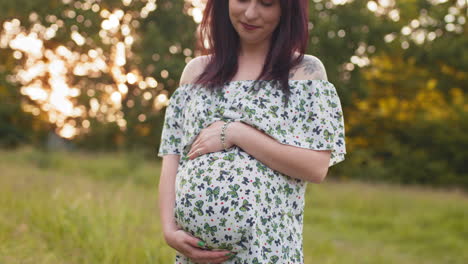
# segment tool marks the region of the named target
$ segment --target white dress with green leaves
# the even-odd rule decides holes
[[[257,263],[303,263],[302,240],[304,200],[307,182],[294,178],[272,169],[236,145],[230,149],[202,155],[192,160],[187,157],[191,145],[201,130],[216,121],[229,119],[243,122],[267,134],[283,144],[314,150],[331,150],[330,166],[344,160],[346,152],[345,141],[344,118],[339,97],[333,84],[325,80],[290,80],[291,92],[288,105],[284,107],[282,90],[275,87],[272,81],[261,81],[257,89],[253,89],[254,80],[227,82],[218,92],[212,92],[199,85],[187,84],[179,86],[172,95],[166,112],[158,155],[175,154],[181,155],[175,183],[176,198],[174,212],[177,224],[186,231],[206,242],[209,248],[228,249],[237,253],[236,257],[224,263],[248,264]],[[193,263],[190,259],[177,252],[175,263]]]

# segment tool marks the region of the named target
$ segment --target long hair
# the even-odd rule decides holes
[[[281,14],[280,21],[277,27],[272,34],[271,43],[262,71],[255,81],[257,83],[262,80],[271,80],[280,85],[285,95],[285,105],[287,104],[290,95],[289,78],[289,73],[291,69],[302,61],[307,46],[308,34],[308,0],[280,0]],[[229,13],[229,0],[208,0],[204,12],[199,31],[199,42],[208,41],[208,47],[205,47],[204,43],[199,44],[203,54],[211,54],[210,59],[204,70],[195,81],[196,84],[202,84],[209,89],[213,90],[232,80],[238,69],[238,57],[240,49],[239,37],[230,20]],[[301,55],[294,58],[295,51]]]

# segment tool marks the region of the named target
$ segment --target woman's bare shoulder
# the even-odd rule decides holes
[[[295,67],[291,70],[290,74],[289,79],[294,80],[328,80],[326,70],[323,64],[320,59],[315,56],[307,54],[304,54],[302,61]]]
[[[188,84],[193,83],[198,76],[203,72],[210,59],[210,55],[205,55],[194,58],[188,62],[185,66],[180,79],[180,85]]]

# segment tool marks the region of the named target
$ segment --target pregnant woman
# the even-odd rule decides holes
[[[333,84],[329,82],[323,64],[317,57],[305,54],[308,35],[307,0],[208,0],[201,25],[200,40],[207,40],[206,55],[191,60],[184,69],[179,86],[171,96],[166,112],[158,156],[163,158],[159,190],[160,216],[166,242],[177,251],[175,263],[236,263],[240,264],[265,263],[304,263],[302,248],[302,237],[304,198],[307,183],[321,183],[325,177],[329,167],[344,160],[346,154],[344,120],[340,100]]]

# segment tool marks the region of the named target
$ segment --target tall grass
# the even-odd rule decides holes
[[[0,264],[33,263],[172,263],[175,252],[164,243],[159,222],[157,208],[157,185],[160,165],[156,157],[151,161],[144,160],[137,154],[106,154],[42,152],[30,148],[12,152],[0,151]],[[318,263],[360,264],[365,263],[461,263],[468,263],[468,196],[461,192],[453,192],[423,188],[353,182],[339,183],[328,179],[320,185],[308,184],[304,222],[304,250],[307,264]]]

